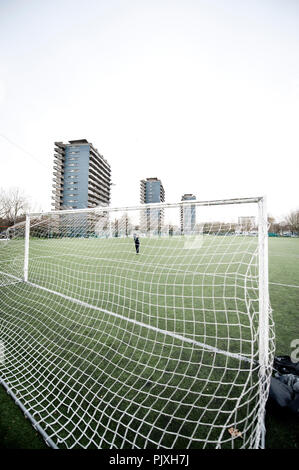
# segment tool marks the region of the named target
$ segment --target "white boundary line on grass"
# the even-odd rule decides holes
[[[280,283],[273,282],[269,282],[269,284],[277,285],[287,287],[298,288],[299,290],[299,286],[297,285],[292,285]]]
[[[151,330],[165,335],[170,336],[181,341],[194,345],[213,352],[220,353],[232,358],[248,362],[250,363],[255,362],[246,356],[240,355],[236,353],[233,353],[216,348],[197,341],[169,331],[165,330],[159,328],[121,315],[107,310],[102,308],[97,307],[88,303],[74,298],[39,285],[27,281],[25,284],[35,287],[50,293],[61,297],[65,299],[87,308],[99,311],[128,322]],[[0,274],[3,274],[13,278],[19,281],[23,281],[23,280],[13,275],[7,274],[0,271]]]
[[[299,255],[295,255],[290,253],[291,254],[282,254],[274,253],[276,254],[272,253],[269,253],[270,257],[269,255],[269,258],[273,256],[284,257],[286,257],[299,258]]]
[[[207,350],[223,354],[232,358],[245,361],[250,363],[254,362],[246,356],[240,355],[236,353],[231,353],[203,343],[193,340],[172,332],[158,328],[153,326],[121,315],[102,308],[97,307],[90,304],[71,297],[66,295],[30,282],[25,282],[27,284],[45,291],[59,296],[65,299],[73,302],[84,307],[99,311],[128,322],[151,330],[174,338],[190,344],[193,344]]]
[[[160,264],[159,263],[159,267],[168,269],[168,270],[180,273],[196,275],[215,276],[215,274],[211,273],[199,273],[195,271],[180,270],[175,267],[167,266]],[[299,290],[299,285],[293,285],[269,281],[269,284],[275,285],[292,288],[298,288]],[[7,273],[0,271],[0,273],[13,278],[19,281],[23,281],[23,279],[17,277]],[[109,261],[117,261],[109,258],[101,258],[87,257],[94,260]],[[220,276],[228,278],[234,278],[228,274],[224,273],[220,273],[216,276]],[[71,254],[64,254],[58,256],[71,256],[78,257],[81,255]],[[34,259],[46,258],[50,257],[54,257],[52,256],[44,256],[33,258]],[[146,266],[158,266],[156,265],[150,264]],[[241,277],[245,275],[239,273],[238,275]],[[61,295],[55,291],[52,291],[58,295]],[[125,260],[121,260],[124,262],[130,262]],[[140,265],[137,262],[136,265]],[[35,285],[37,287],[41,286]]]
[[[9,277],[14,279],[20,282],[23,282],[23,279],[11,274],[3,272],[4,271],[0,271],[0,274],[2,274]]]

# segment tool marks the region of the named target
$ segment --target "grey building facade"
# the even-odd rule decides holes
[[[190,234],[195,231],[196,219],[196,206],[191,204],[183,205],[185,206],[181,208],[181,234],[186,234],[186,235]],[[196,200],[196,196],[192,194],[184,194],[181,199],[181,201],[189,201]]]
[[[104,206],[108,206],[110,202],[111,180],[111,169],[109,164],[93,145],[85,139],[73,140],[66,144],[62,142],[55,142],[54,153],[53,187],[52,194],[52,204],[54,210],[85,208],[95,207],[99,205]]]
[[[163,186],[161,180],[155,177],[156,178],[148,178],[145,180],[141,180],[140,185],[140,201],[142,204],[147,203],[154,203],[165,202],[165,191]]]
[[[165,202],[165,191],[161,181],[155,177],[153,178],[149,178],[140,181],[140,202],[143,204],[147,204]],[[160,234],[163,225],[164,217],[164,210],[151,208],[141,212],[141,219],[140,223],[142,230],[152,234]]]

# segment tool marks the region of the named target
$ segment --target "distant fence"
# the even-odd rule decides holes
[[[292,233],[294,234],[290,233],[280,234],[272,232],[268,232],[268,236],[271,237],[299,237],[299,234],[297,233]]]

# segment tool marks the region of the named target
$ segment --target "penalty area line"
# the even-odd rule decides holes
[[[159,328],[121,315],[95,306],[90,304],[66,295],[45,287],[27,281],[24,283],[36,288],[40,289],[70,301],[84,307],[98,311],[103,312],[107,314],[128,322],[151,330],[174,338],[187,343],[197,346],[206,350],[222,354],[229,357],[240,360],[250,363],[255,363],[255,361],[250,359],[246,356],[240,355],[236,353],[232,353],[200,342],[169,331],[165,330]],[[3,274],[20,282],[24,280],[13,275],[0,271],[0,274]]]
[[[273,282],[269,282],[269,284],[281,286],[294,288],[298,288],[299,290],[299,286],[297,285],[292,285],[281,283]]]
[[[141,322],[107,310],[90,304],[66,295],[31,282],[27,282],[25,283],[31,286],[45,291],[58,296],[62,298],[84,307],[105,313],[109,315],[125,321],[148,329],[171,337],[178,340],[188,343],[209,351],[218,353],[230,357],[234,359],[241,360],[250,363],[255,363],[256,361],[245,356],[234,353],[217,348],[186,337],[145,323]]]

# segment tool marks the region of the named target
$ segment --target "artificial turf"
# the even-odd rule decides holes
[[[236,312],[244,310],[242,301],[233,300],[237,289],[243,290],[241,270],[238,284],[230,284],[230,270],[226,267],[234,265],[231,248],[223,251],[223,244],[218,254],[213,251],[214,260],[204,269],[204,279],[209,279],[221,257],[221,266],[213,277],[213,286],[203,282],[203,270],[198,278],[191,267],[207,264],[202,255],[181,259],[178,248],[175,268],[164,263],[170,246],[165,244],[163,250],[158,253],[154,246],[148,246],[148,259],[142,263],[146,265],[146,273],[137,266],[141,259],[129,256],[118,242],[118,249],[110,251],[109,261],[94,261],[94,248],[90,260],[80,261],[80,240],[70,241],[77,243],[78,249],[68,252],[68,241],[62,251],[67,257],[60,256],[48,248],[47,241],[43,241],[31,244],[36,260],[31,262],[29,280],[50,289],[58,289],[64,295],[73,295],[83,302],[89,302],[103,309],[112,310],[119,314],[144,323],[155,321],[157,328],[204,340],[223,349],[240,347],[239,334],[246,341],[248,334],[245,316],[236,317]],[[158,421],[160,405],[156,407],[157,416],[150,416],[157,428],[174,430],[179,429],[184,415],[196,402],[184,404],[184,394],[195,381],[188,382],[187,377],[196,376],[195,365],[199,358],[193,357],[194,351],[184,347],[183,355],[180,341],[152,331],[146,333],[141,325],[138,331],[124,320],[114,318],[113,322],[105,321],[93,312],[82,311],[81,305],[70,306],[67,299],[57,298],[50,292],[41,292],[36,288],[22,285],[21,289],[12,285],[3,288],[2,299],[11,309],[11,322],[15,322],[16,340],[11,346],[26,371],[30,370],[31,361],[44,365],[45,371],[53,359],[54,351],[61,350],[61,363],[76,359],[79,370],[84,370],[97,362],[82,339],[92,331],[102,332],[105,337],[105,357],[107,362],[101,380],[105,385],[103,392],[118,385],[115,395],[124,399],[114,403],[112,398],[105,400],[109,407],[101,418],[103,425],[108,424],[110,431],[102,441],[103,447],[112,440],[116,447],[122,442],[118,437],[126,432],[126,421],[118,426],[119,417],[130,401],[143,403],[138,414],[135,408],[130,411],[137,421],[129,426],[139,428],[141,435],[149,431],[140,427],[142,412],[153,406],[153,397],[158,396],[163,402],[163,385],[169,385],[165,399],[169,399],[169,390],[179,385],[182,395],[172,397],[182,405],[178,410],[168,409],[175,418],[171,423]],[[299,289],[287,285],[299,285],[299,239],[269,239],[270,296],[276,328],[276,354],[290,354],[290,342],[298,336],[298,307]],[[0,399],[2,403],[0,419],[1,447],[37,448],[46,446],[5,392],[1,388]],[[297,447],[298,437],[291,416],[284,417],[267,413],[267,447]],[[221,379],[231,382],[218,372],[226,364],[210,362],[203,354],[201,360],[207,365],[204,386]],[[193,318],[194,310],[193,305],[194,289],[191,284],[196,284],[198,298],[206,299],[201,311],[203,315],[201,323]],[[53,381],[57,388],[52,391],[53,407],[50,412],[55,414],[55,401],[63,384],[57,370],[52,371]],[[2,269],[12,266],[12,273],[17,273],[23,262],[22,258],[16,256],[13,261],[2,261]],[[41,357],[38,361],[39,344],[34,333],[38,330],[49,356],[41,350]],[[42,397],[34,393],[30,396],[38,413]],[[99,337],[94,335],[88,344],[88,348],[96,348],[99,343]],[[153,375],[153,370],[169,372],[162,381]],[[177,365],[178,359],[181,367],[188,365],[184,384],[177,381],[185,374]],[[208,417],[217,425],[217,410],[222,407],[220,401],[214,404],[216,416]],[[81,401],[79,412],[89,406],[77,390],[77,396]],[[91,392],[90,399],[94,399],[92,382],[86,381],[86,393]],[[79,280],[73,279],[74,267],[81,272]],[[184,262],[192,272],[180,274],[178,269],[185,269]],[[78,426],[79,445],[87,445],[85,441],[79,441],[83,430]],[[37,261],[45,252],[53,253],[49,258]],[[235,260],[240,265],[241,242],[237,240],[240,251]],[[225,319],[226,310],[231,311],[230,324]],[[176,446],[184,448],[185,441],[175,441]],[[82,356],[87,358],[86,367],[82,367]],[[138,361],[148,366],[138,370]],[[15,377],[21,383],[24,378],[21,373]],[[46,386],[47,374],[40,370]],[[173,441],[169,440],[161,443],[171,447]],[[184,320],[179,316],[183,306],[185,314]],[[32,311],[39,313],[32,323]],[[222,327],[216,331],[215,326],[218,320]],[[152,439],[157,442],[161,438],[152,434]],[[99,419],[99,415],[94,416],[94,427]],[[185,428],[184,436],[194,430]],[[246,266],[246,258],[243,254],[242,266]],[[136,438],[128,433],[128,438],[131,442]],[[63,409],[61,413],[64,420],[67,412]],[[25,318],[20,318],[20,305]],[[228,368],[234,369],[233,359]],[[146,294],[150,285],[151,297]],[[205,419],[202,414],[194,419]],[[182,279],[188,287],[184,290]],[[236,394],[230,390],[231,396],[235,398]],[[77,349],[81,340],[82,350]],[[222,338],[215,343],[217,335]],[[223,288],[224,275],[227,281]],[[137,440],[136,445],[144,443]],[[33,340],[29,347],[30,336]],[[66,319],[61,323],[62,315]]]

